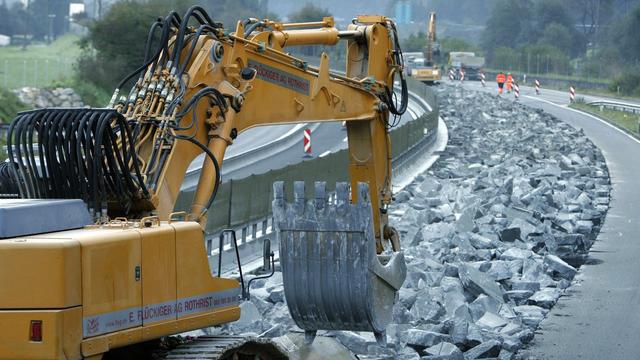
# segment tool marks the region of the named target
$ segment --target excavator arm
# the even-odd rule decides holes
[[[436,49],[439,54],[439,49],[436,45],[437,40],[436,29],[436,13],[430,11],[428,15],[429,19],[427,31],[427,45],[425,49],[426,61],[426,66],[434,66],[434,54],[436,51]]]
[[[406,271],[396,231],[389,225],[386,210],[391,201],[391,147],[388,130],[407,107],[407,91],[403,76],[402,54],[393,22],[384,16],[358,16],[345,31],[336,30],[332,17],[313,23],[284,23],[253,19],[238,22],[234,32],[229,34],[202,9],[195,5],[181,18],[174,13],[154,23],[150,31],[144,64],[117,86],[108,109],[42,110],[21,114],[12,124],[9,136],[10,156],[15,164],[14,173],[23,197],[80,197],[86,201],[98,221],[117,217],[140,218],[152,215],[169,221],[188,166],[200,153],[206,155],[188,218],[204,226],[219,185],[225,151],[242,131],[258,126],[306,122],[345,121],[348,133],[350,190],[339,183],[336,203],[327,200],[322,185],[316,184],[315,204],[326,212],[313,214],[303,204],[292,223],[282,215],[297,207],[285,203],[281,184],[276,184],[274,210],[281,241],[280,257],[283,267],[287,300],[296,323],[312,335],[319,329],[369,330],[381,335],[390,319],[395,293],[401,285]],[[346,42],[347,54],[344,76],[331,72],[329,55],[322,53],[318,67],[314,67],[284,51],[291,46],[333,46],[341,42]],[[301,280],[308,281],[317,270],[325,273],[312,293],[300,290]],[[396,102],[393,87],[395,77],[401,77],[400,103]],[[295,184],[296,203],[305,202],[303,185]],[[328,218],[337,216],[349,219],[338,223]],[[130,81],[135,81],[125,96],[123,89]],[[303,254],[292,248],[301,246],[310,251]],[[361,258],[362,263],[350,264],[345,275],[345,265]],[[306,266],[319,261],[318,267]],[[152,46],[159,39],[157,50]]]

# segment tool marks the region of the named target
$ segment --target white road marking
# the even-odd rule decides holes
[[[347,142],[348,141],[348,137],[346,137],[341,141],[343,142]]]
[[[331,153],[330,149],[329,151],[327,151],[323,153],[320,155],[318,156],[321,158],[322,158],[330,154]]]
[[[589,117],[598,121],[604,124],[624,135],[630,139],[640,144],[640,140],[634,137],[626,132],[611,124],[605,120],[598,117],[582,111],[574,109],[565,105],[560,105],[547,100],[533,97],[529,96],[524,96],[526,97],[535,100],[547,103],[554,106],[558,107]]]

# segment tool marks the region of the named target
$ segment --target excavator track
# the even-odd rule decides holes
[[[248,359],[255,360],[272,360],[289,359],[285,350],[271,340],[267,339],[251,337],[233,336],[201,336],[193,341],[178,347],[170,351],[165,358],[168,360],[219,360],[229,359],[238,360]]]

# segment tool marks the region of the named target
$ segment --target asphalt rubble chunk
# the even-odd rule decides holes
[[[378,345],[372,334],[343,331],[319,332],[319,335],[334,336],[361,359],[518,359],[518,351],[532,341],[535,329],[571,283],[600,230],[608,208],[611,186],[607,167],[602,153],[582,132],[541,111],[529,108],[511,100],[471,91],[455,86],[440,86],[438,90],[440,114],[449,129],[449,143],[437,162],[398,194],[394,203],[389,209],[390,221],[400,232],[409,272],[393,309],[393,322],[387,329],[387,346]],[[283,294],[281,273],[271,279],[254,281],[251,290],[251,299],[241,320],[209,331],[224,334],[260,334],[271,337],[281,336],[289,331],[300,331],[290,318]]]

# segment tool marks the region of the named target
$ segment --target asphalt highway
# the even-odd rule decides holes
[[[638,343],[640,331],[640,222],[638,218],[640,214],[640,163],[636,160],[640,152],[640,141],[594,116],[568,108],[568,94],[544,89],[541,96],[536,96],[533,89],[524,87],[520,102],[541,109],[580,129],[601,149],[607,161],[613,186],[610,207],[601,232],[591,250],[590,259],[580,270],[573,284],[541,324],[530,347],[520,354],[531,359],[639,359]],[[477,83],[466,83],[465,88],[483,90]],[[594,96],[585,97],[587,101],[602,99]],[[497,87],[489,86],[484,91],[497,91]]]

